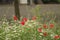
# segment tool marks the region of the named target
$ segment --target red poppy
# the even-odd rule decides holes
[[[25,25],[25,22],[23,21],[20,22],[22,23],[20,24]]]
[[[55,39],[59,39],[60,36],[59,35],[55,35],[54,37]]]
[[[43,26],[44,28],[48,28],[48,27],[45,23]]]
[[[59,37],[60,39],[60,36]]]
[[[23,18],[22,20],[26,22],[27,20],[27,18]]]
[[[19,19],[15,16],[14,15],[14,20],[18,20]]]
[[[42,32],[42,28],[38,28],[38,32]]]
[[[48,35],[46,31],[45,33],[44,31],[43,36],[47,36]]]
[[[32,20],[36,20],[36,16],[34,16],[33,15]]]
[[[50,28],[53,28],[54,26],[54,24],[50,24]]]

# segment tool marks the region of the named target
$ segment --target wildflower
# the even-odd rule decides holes
[[[44,31],[43,36],[47,36],[48,35],[46,31],[45,33]]]
[[[44,28],[48,28],[48,27],[45,23],[43,26]]]
[[[18,20],[18,19],[15,15],[14,18],[15,21]]]
[[[25,22],[23,21],[20,22],[22,23],[20,24],[25,25]]]
[[[53,28],[54,26],[54,24],[50,24],[50,28]]]
[[[60,39],[60,36],[59,37]]]
[[[55,35],[54,38],[55,39],[59,39],[59,35]]]
[[[27,20],[27,18],[23,18],[22,20],[26,22]]]
[[[16,33],[16,30],[12,31]]]
[[[42,28],[38,28],[38,32],[42,32]]]
[[[43,34],[44,33],[40,33],[41,37]]]
[[[36,16],[34,16],[33,15],[32,20],[36,20]]]

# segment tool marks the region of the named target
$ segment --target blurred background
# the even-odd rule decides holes
[[[32,9],[33,8],[34,8],[38,5],[40,5],[40,14],[42,14],[48,12],[54,12],[54,14],[58,17],[56,18],[60,20],[59,16],[60,18],[60,0],[18,0],[19,4],[19,8],[20,16],[31,18],[34,14],[33,15],[31,11]],[[5,14],[7,18],[11,18],[14,14],[15,16],[15,10],[14,6],[15,8],[14,4],[15,0],[0,0],[0,18],[2,18]],[[16,2],[15,4],[17,4]]]

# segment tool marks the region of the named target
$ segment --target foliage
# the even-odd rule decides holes
[[[24,17],[24,19],[23,17],[21,21],[18,21],[17,17],[16,16],[12,17],[15,18],[9,22],[8,20],[4,19],[0,21],[1,22],[0,25],[0,40],[60,40],[60,27],[57,25],[58,24],[53,21],[52,21],[48,23],[42,24],[42,23],[36,20],[38,19],[34,17],[33,16],[31,20],[28,19]]]
[[[56,1],[60,3],[60,0]]]
[[[41,8],[41,6],[39,5],[35,6],[37,7],[32,8],[32,13],[36,16],[37,16],[38,21],[43,23],[48,22],[50,22],[52,20],[53,21],[57,21],[56,17],[57,19],[57,17],[55,13],[56,12],[50,11],[49,11],[42,13],[40,12]]]
[[[40,16],[39,13],[40,9],[40,5],[35,6],[37,7],[32,8],[31,12],[35,14],[36,16]]]
[[[45,3],[50,3],[51,2],[60,3],[60,0],[42,0],[44,4]]]

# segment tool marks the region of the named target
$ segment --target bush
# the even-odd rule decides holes
[[[44,4],[45,3],[48,3],[52,0],[42,0]]]
[[[60,0],[42,0],[44,4],[45,3],[50,3],[51,2],[56,3],[60,3]]]

